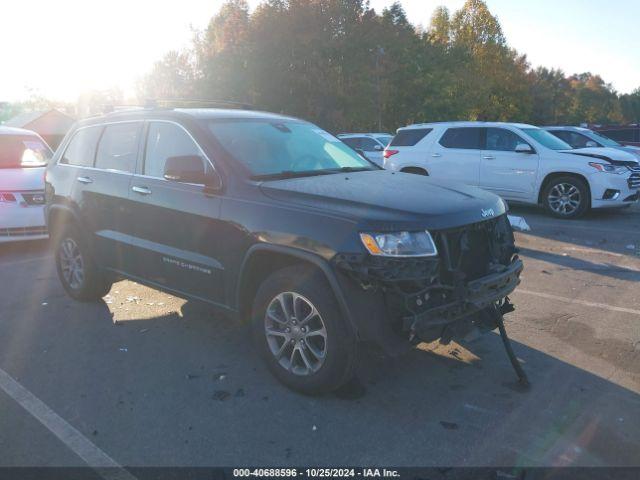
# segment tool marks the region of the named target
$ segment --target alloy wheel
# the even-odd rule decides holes
[[[327,352],[327,330],[320,314],[310,300],[303,296],[294,292],[283,292],[272,299],[266,310],[264,320],[266,338],[269,349],[282,368],[296,375],[307,376],[316,372],[323,366]]]
[[[75,290],[80,289],[84,282],[84,263],[82,255],[76,242],[71,238],[66,238],[61,242],[59,250],[59,257],[61,269],[65,280],[70,287]]]
[[[551,188],[547,197],[549,206],[553,211],[561,215],[571,215],[576,212],[580,206],[582,199],[580,191],[576,186],[569,183],[558,183]]]

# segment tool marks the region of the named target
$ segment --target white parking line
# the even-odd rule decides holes
[[[567,303],[578,304],[586,306],[604,309],[612,311],[627,313],[638,315],[640,315],[640,310],[614,306],[602,303],[590,302],[577,299],[559,296],[550,294],[522,289],[517,289],[515,293],[522,293],[543,298],[561,301]]]
[[[95,470],[98,474],[106,480],[136,480],[136,478],[100,449],[71,425],[53,411],[39,399],[0,368],[0,388],[5,392],[41,423],[89,466]]]
[[[620,233],[632,235],[635,237],[638,235],[638,231],[634,231],[630,230],[620,229],[613,226],[610,228],[593,227],[591,226],[575,225],[575,224],[566,222],[561,224],[555,224],[543,222],[538,222],[529,220],[528,222],[530,226],[534,229],[537,227],[542,227],[564,229],[577,229],[591,231],[598,231],[608,233]]]

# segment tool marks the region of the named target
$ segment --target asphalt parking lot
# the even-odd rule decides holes
[[[126,281],[117,283],[101,304],[74,303],[61,289],[47,244],[0,245],[0,418],[0,466],[82,466],[91,459],[109,458],[116,464],[130,466],[328,465],[459,466],[640,466],[640,204],[623,211],[594,213],[578,221],[558,221],[533,208],[513,207],[512,213],[524,216],[533,230],[516,235],[526,265],[522,285],[513,297],[517,310],[508,316],[506,326],[532,383],[530,390],[520,389],[497,334],[491,333],[470,344],[439,347],[424,345],[404,357],[389,359],[365,351],[358,367],[358,381],[339,395],[311,398],[292,393],[274,380],[252,350],[247,327],[214,315],[207,307]]]

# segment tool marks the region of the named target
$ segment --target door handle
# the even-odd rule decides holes
[[[431,156],[435,158],[436,158],[443,156],[439,153],[432,153]]]
[[[483,159],[491,160],[496,158],[495,157],[491,155],[485,155],[484,154]]]
[[[152,193],[150,189],[148,187],[142,186],[133,186],[131,190],[142,195],[148,195]]]
[[[84,184],[89,184],[93,183],[93,181],[90,177],[84,176],[79,176],[78,178],[77,176],[77,181]]]

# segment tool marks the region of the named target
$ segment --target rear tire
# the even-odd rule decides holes
[[[342,315],[331,288],[321,272],[302,265],[296,265],[274,272],[260,285],[253,304],[252,327],[255,344],[273,375],[282,383],[293,390],[312,395],[334,391],[346,383],[352,378],[356,355],[356,344],[353,332]]]
[[[561,176],[554,178],[548,182],[544,189],[542,196],[543,205],[546,211],[556,218],[569,219],[574,219],[583,215],[590,208],[590,191],[585,181],[579,178],[571,176]]]
[[[67,225],[60,231],[55,244],[55,255],[56,267],[59,278],[66,292],[75,300],[87,302],[99,300],[109,292],[113,282],[107,279],[102,271],[97,267],[91,251],[85,238],[75,225]]]

